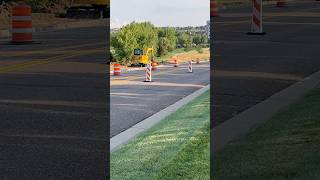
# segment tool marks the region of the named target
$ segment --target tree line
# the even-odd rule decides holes
[[[57,8],[62,9],[60,8],[64,8],[68,6],[72,3],[72,0],[24,0],[21,2],[25,2],[27,4],[32,7],[33,12],[43,12],[50,13],[55,12]],[[6,3],[9,5],[11,4],[15,4],[22,1],[16,0],[0,0],[0,3]]]
[[[178,32],[175,28],[171,28],[167,27],[163,28],[155,27],[152,23],[148,22],[133,22],[123,27],[118,30],[118,31],[111,33],[111,51],[113,60],[123,64],[127,64],[130,63],[133,57],[133,50],[137,48],[144,50],[149,47],[153,47],[156,51],[156,56],[164,56],[178,48],[183,48],[186,52],[196,47],[200,52],[203,47],[208,47],[208,39],[205,33],[187,32]]]

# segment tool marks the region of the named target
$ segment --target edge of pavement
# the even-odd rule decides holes
[[[89,21],[81,21],[64,23],[60,24],[56,24],[51,26],[45,27],[40,27],[36,28],[34,26],[32,32],[40,32],[52,30],[56,30],[71,29],[85,27],[105,26],[109,26],[110,22],[110,18],[108,18],[101,20],[102,19],[97,19]],[[11,30],[0,30],[0,37],[2,38],[6,38],[11,37]]]
[[[304,96],[306,93],[315,88],[320,84],[320,71],[318,71],[298,82],[288,87],[273,95],[265,100],[250,108],[244,111],[230,119],[217,126],[212,129],[213,139],[213,153],[217,153],[218,151],[223,149],[225,145],[231,141],[241,138],[244,135],[251,130],[267,121],[278,112],[296,101],[300,98]]]
[[[133,139],[141,133],[147,130],[152,127],[171,114],[175,112],[180,108],[193,100],[205,92],[210,89],[210,84],[209,84],[204,87],[183,98],[171,105],[140,122],[126,130],[111,138],[110,141],[110,151],[111,153],[119,148]]]
[[[134,68],[122,68],[121,72],[122,71],[125,72],[140,71],[145,71],[146,68],[144,67],[136,67]],[[160,68],[167,67],[170,65],[172,66],[172,64],[161,64],[156,67]],[[111,66],[109,73],[110,73],[110,77],[114,76],[113,75],[112,76],[113,72],[112,68]],[[200,63],[203,63],[210,62],[209,60],[201,60]],[[179,64],[186,65],[187,63],[187,62],[183,62]],[[116,79],[117,79],[117,77],[113,78]],[[113,80],[112,78],[111,80]]]

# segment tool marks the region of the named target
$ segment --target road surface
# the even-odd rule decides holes
[[[171,65],[166,65],[157,69],[156,71],[152,72],[153,76],[152,77],[153,82],[143,82],[145,79],[145,71],[133,71],[125,73],[122,77],[118,78],[114,76],[111,76],[111,86],[110,107],[111,111],[110,122],[110,135],[112,137],[129,128],[141,121],[174,103],[186,96],[210,83],[210,67],[209,62],[202,62],[199,64],[193,64],[193,73],[188,73],[186,64],[183,64],[177,68],[175,68]]]
[[[320,69],[320,63],[319,59],[320,55],[319,47],[320,37],[320,2],[314,1],[299,1],[293,2],[289,1],[287,7],[279,8],[274,5],[263,5],[264,30],[267,34],[263,36],[251,35],[246,34],[250,29],[251,6],[244,5],[229,7],[220,10],[221,17],[211,19],[212,27],[211,31],[215,36],[211,40],[213,57],[212,89],[213,94],[212,98],[213,106],[212,112],[214,115],[212,121],[213,127],[227,120],[245,110],[266,99],[272,95],[312,74]]]
[[[8,43],[9,39],[0,39],[0,160],[0,179],[105,179],[107,159],[106,153],[107,147],[107,134],[108,100],[106,92],[107,82],[106,56],[108,35],[106,27],[93,27],[36,33],[34,37],[35,43],[26,45],[12,45]]]

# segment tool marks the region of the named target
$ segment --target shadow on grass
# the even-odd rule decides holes
[[[162,121],[160,123],[138,137],[134,140],[111,154],[111,179],[164,179],[164,175],[163,172],[167,172],[176,178],[180,177],[198,177],[197,174],[190,173],[194,167],[191,166],[194,162],[200,159],[194,155],[193,154],[194,159],[178,158],[181,157],[186,157],[185,153],[190,155],[190,152],[184,152],[186,147],[190,146],[189,144],[195,141],[197,142],[198,137],[203,131],[204,127],[208,127],[210,116],[209,108],[210,104],[209,91],[192,102],[183,107],[173,114]],[[208,138],[204,146],[198,146],[199,152],[204,152],[208,156],[203,155],[204,158],[200,158],[201,162],[207,165],[201,166],[205,172],[209,172],[209,154]],[[184,164],[184,171],[177,172],[177,171],[169,167],[176,165]],[[207,148],[208,150],[203,150],[203,148]],[[188,168],[191,171],[187,171]]]

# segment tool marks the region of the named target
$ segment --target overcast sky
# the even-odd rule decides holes
[[[158,26],[200,26],[205,25],[207,20],[209,20],[210,16],[210,9],[209,0],[111,0],[111,28],[117,28],[125,24],[129,23],[133,21],[139,22],[144,21],[149,21]]]

